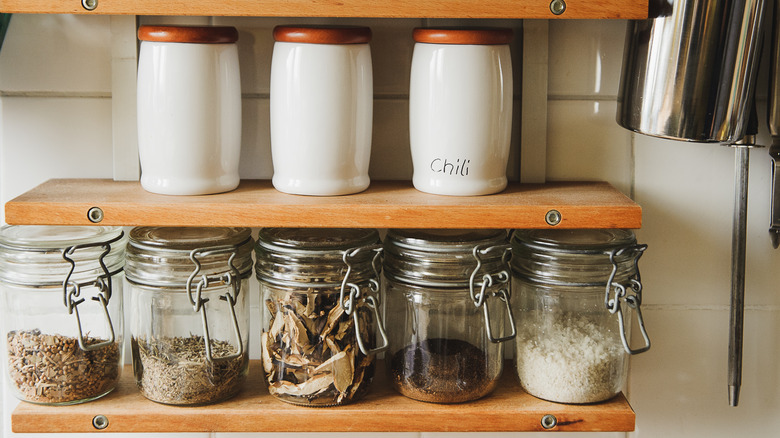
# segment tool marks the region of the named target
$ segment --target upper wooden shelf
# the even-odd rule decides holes
[[[506,364],[502,380],[494,392],[478,401],[452,405],[425,403],[409,399],[396,393],[386,382],[385,374],[380,367],[367,395],[353,404],[330,408],[314,408],[295,406],[276,400],[264,385],[259,361],[252,361],[246,385],[236,397],[221,403],[197,407],[180,407],[157,404],[144,398],[136,388],[131,365],[125,366],[117,389],[100,400],[77,405],[57,407],[20,403],[11,416],[12,431],[19,433],[84,433],[97,431],[92,424],[94,416],[104,415],[109,425],[101,432],[396,432],[471,432],[544,431],[540,420],[546,415],[554,415],[558,423],[550,431],[632,431],[635,427],[635,412],[622,394],[602,403],[586,405],[564,405],[541,400],[524,393],[518,383],[511,363]]]
[[[95,0],[97,7],[90,12],[82,6],[82,0],[0,0],[0,12],[11,13],[41,13],[74,14],[235,16],[296,17],[366,17],[389,18],[491,18],[594,19],[604,18],[625,19],[642,19],[648,17],[648,0],[565,0],[566,7],[563,13],[556,15],[551,12],[551,0],[330,0],[235,0],[229,1],[195,0]]]
[[[409,181],[374,181],[366,192],[352,195],[328,197],[298,196],[281,193],[274,189],[270,181],[244,180],[236,190],[224,194],[197,196],[170,196],[153,194],[142,189],[139,182],[92,179],[52,179],[5,204],[5,219],[8,224],[51,225],[95,225],[89,220],[90,210],[97,206],[102,212],[101,225],[298,227],[395,228],[478,228],[508,229],[519,228],[550,228],[545,216],[552,210],[559,212],[562,220],[555,228],[641,228],[641,207],[606,182],[558,182],[542,184],[512,184],[503,192],[495,195],[468,197],[439,196],[418,192]]]

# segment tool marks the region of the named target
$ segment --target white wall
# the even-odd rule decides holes
[[[769,159],[765,149],[751,151],[743,392],[739,408],[728,408],[726,372],[734,152],[726,147],[664,141],[630,133],[615,124],[616,97],[622,58],[625,21],[551,21],[549,27],[549,62],[547,178],[551,180],[607,180],[642,205],[644,225],[637,235],[649,248],[640,265],[645,285],[644,315],[653,344],[651,351],[632,359],[629,398],[638,416],[636,433],[597,433],[576,435],[586,437],[770,437],[780,431],[780,268],[780,256],[771,246],[768,235]],[[0,58],[0,199],[3,203],[50,177],[112,177],[111,26],[109,17],[14,15]],[[268,124],[268,76],[274,24],[310,22],[348,22],[371,25],[375,35],[372,45],[376,90],[374,152],[371,170],[372,178],[409,178],[407,97],[412,28],[426,23],[420,20],[290,20],[243,18],[194,19],[239,27],[244,113],[242,178],[267,178],[271,175]],[[3,407],[4,429],[9,435],[8,414],[16,403],[6,394]],[[263,434],[184,434],[188,437],[259,437]],[[468,434],[472,437],[507,437],[519,434]],[[762,124],[759,142],[768,143],[767,128]],[[165,17],[145,20],[169,23],[182,20]],[[427,437],[447,437],[460,434],[421,434]],[[487,23],[519,26],[519,22],[503,21]],[[376,434],[383,436],[420,436],[416,434]],[[766,87],[761,84],[762,115]],[[317,438],[346,434],[311,434]]]

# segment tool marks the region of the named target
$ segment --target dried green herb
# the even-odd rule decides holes
[[[53,334],[42,334],[38,329],[30,331],[12,331],[7,334],[9,372],[11,384],[20,398],[26,401],[45,404],[65,404],[94,399],[107,393],[114,388],[119,377],[120,353],[117,343],[113,343],[93,351],[84,351],[79,347],[77,338]],[[85,343],[88,347],[106,340],[86,337]]]
[[[193,405],[217,402],[234,396],[240,389],[246,378],[248,367],[248,356],[246,352],[232,359],[207,361],[203,337],[193,335],[189,337],[177,337],[146,340],[133,337],[131,341],[135,377],[139,389],[146,398],[160,403],[180,405]],[[212,358],[223,358],[236,353],[238,349],[227,341],[211,340]]]
[[[344,404],[358,398],[364,394],[373,377],[374,369],[374,358],[363,354],[358,348],[353,318],[347,315],[339,304],[339,293],[306,293],[288,292],[281,297],[265,300],[271,315],[268,329],[261,334],[262,361],[270,392],[282,400],[295,404],[311,406],[324,406]],[[359,312],[358,316],[366,345],[374,346],[374,333],[368,312]]]

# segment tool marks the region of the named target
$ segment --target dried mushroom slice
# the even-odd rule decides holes
[[[323,406],[343,403],[350,400],[372,377],[366,370],[373,365],[373,358],[367,358],[357,350],[353,317],[347,315],[339,303],[337,293],[320,294],[316,295],[290,292],[282,296],[267,300],[266,305],[270,311],[269,330],[263,333],[261,338],[263,366],[271,393],[288,402]],[[362,323],[368,321],[360,315]]]

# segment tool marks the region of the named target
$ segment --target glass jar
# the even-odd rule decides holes
[[[509,44],[513,35],[512,29],[496,28],[419,28],[413,30],[414,46],[411,68],[409,98],[409,119],[410,143],[413,165],[413,184],[416,189],[433,194],[467,196],[492,194],[504,190],[507,184],[506,172],[510,150],[513,96],[512,64]]]
[[[206,26],[145,26],[139,26],[138,35],[140,42],[137,79],[137,109],[138,149],[141,167],[141,185],[147,191],[170,195],[195,195],[217,193],[233,190],[238,186],[241,145],[242,113],[239,60],[237,44],[238,32],[234,27]]]
[[[272,182],[277,190],[287,193],[306,195],[341,195],[361,192],[369,186],[370,180],[368,172],[371,150],[373,115],[373,78],[370,45],[371,31],[369,27],[351,26],[277,26],[273,33],[275,42],[272,55],[270,85],[270,120],[271,148],[274,172]]]
[[[386,318],[394,323],[387,360],[391,385],[401,394],[417,400],[440,403],[458,403],[477,399],[488,394],[495,388],[503,370],[503,342],[514,338],[514,325],[510,302],[507,234],[504,230],[389,230],[385,240]]]
[[[512,237],[512,266],[514,295],[517,315],[516,366],[521,385],[526,392],[539,398],[560,403],[592,403],[610,399],[622,390],[626,381],[628,355],[647,351],[650,345],[640,310],[642,287],[637,262],[647,246],[638,244],[631,230],[608,229],[603,230],[517,230]],[[632,312],[636,314],[638,325],[645,342],[643,347],[634,350],[629,345]]]
[[[52,405],[66,405],[94,400],[114,390],[119,377],[123,360],[122,348],[123,332],[122,285],[125,244],[124,233],[120,227],[76,226],[4,226],[0,231],[0,287],[2,291],[2,318],[6,341],[6,375],[10,391],[19,399],[33,403]]]
[[[127,253],[126,275],[131,302],[131,344],[134,374],[138,388],[145,397],[156,402],[175,405],[199,405],[217,402],[234,396],[241,388],[248,371],[248,344],[249,338],[248,285],[252,267],[251,255],[253,243],[249,228],[206,228],[138,227],[131,230]]]
[[[381,247],[378,231],[369,229],[303,229],[267,228],[260,231],[256,248],[256,271],[267,312],[266,323],[261,335],[262,362],[270,393],[280,400],[298,405],[323,407],[346,404],[358,399],[366,393],[374,375],[376,354],[386,349],[387,341],[379,311],[379,276]],[[377,346],[377,331],[383,342]]]

